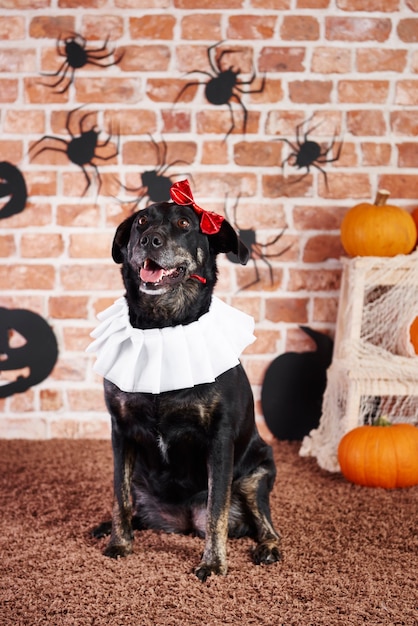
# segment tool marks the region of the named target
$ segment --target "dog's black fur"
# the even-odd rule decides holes
[[[203,581],[212,574],[225,574],[227,569],[226,549],[227,537],[252,536],[257,543],[253,556],[255,562],[268,564],[280,559],[279,536],[271,523],[269,497],[275,478],[275,468],[271,449],[260,437],[255,426],[252,391],[244,370],[238,365],[219,376],[214,383],[202,384],[191,388],[157,394],[124,392],[108,380],[104,381],[106,403],[112,418],[112,441],[114,457],[114,502],[112,522],[101,524],[94,532],[96,537],[112,531],[105,555],[116,558],[132,553],[133,529],[156,529],[169,532],[196,533],[205,538],[204,553],[194,573]],[[217,234],[207,235],[201,233],[198,216],[192,207],[163,202],[154,204],[133,214],[117,228],[111,254],[116,263],[121,263],[131,324],[140,329],[158,328],[192,323],[208,311],[217,277],[216,257],[219,252],[234,252],[244,265],[250,254],[226,219]]]

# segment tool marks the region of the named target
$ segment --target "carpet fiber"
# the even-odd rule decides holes
[[[110,443],[106,441],[53,440],[49,441],[0,441],[1,521],[0,550],[0,625],[5,626],[35,625],[60,626],[218,626],[222,625],[321,626],[397,625],[418,626],[418,530],[417,525],[418,487],[389,491],[357,487],[348,483],[339,474],[329,474],[319,468],[314,460],[298,457],[298,443],[273,442],[278,475],[272,498],[273,519],[283,538],[284,562],[270,566],[254,566],[248,556],[253,543],[247,539],[228,542],[229,570],[227,577],[212,577],[203,584],[191,573],[202,552],[202,539],[144,531],[135,535],[134,554],[117,562],[101,555],[106,540],[91,540],[88,529],[109,516],[112,497],[112,465]]]

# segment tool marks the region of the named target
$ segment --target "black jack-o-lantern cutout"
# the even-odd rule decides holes
[[[272,362],[267,370],[263,381],[261,398],[264,417],[268,427],[275,437],[281,440],[300,440],[312,430],[318,426],[322,410],[323,395],[326,387],[326,373],[332,359],[333,345],[332,339],[326,335],[305,326],[300,326],[302,330],[313,339],[317,347],[315,351],[297,353],[293,352],[288,352],[279,356]]]
[[[58,348],[57,341],[52,329],[43,317],[32,311],[21,309],[9,309],[0,307],[0,399],[25,391],[29,388],[43,381],[51,372],[56,362],[58,354]]]
[[[7,218],[24,210],[27,198],[27,189],[25,180],[19,169],[13,165],[7,162],[0,162],[0,219]],[[5,203],[2,205],[3,199]]]

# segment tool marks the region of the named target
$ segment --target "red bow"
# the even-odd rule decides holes
[[[186,179],[173,184],[170,190],[171,199],[177,204],[182,205],[190,205],[198,215],[201,215],[200,228],[203,234],[212,235],[218,233],[225,218],[214,212],[204,210],[195,203],[193,197],[189,183]]]

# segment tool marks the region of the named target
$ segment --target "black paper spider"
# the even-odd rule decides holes
[[[163,138],[161,142],[161,147],[157,144],[152,135],[149,135],[151,142],[154,147],[156,152],[158,165],[155,170],[148,171],[141,173],[141,179],[142,185],[136,188],[124,187],[127,191],[137,193],[145,188],[144,192],[135,201],[134,208],[138,205],[144,197],[148,196],[147,203],[169,201],[170,199],[170,189],[173,183],[170,177],[166,175],[167,170],[175,165],[180,164],[191,165],[184,160],[178,159],[168,164],[166,163],[167,153],[167,144]],[[177,174],[187,176],[191,178],[190,174]]]
[[[86,40],[78,33],[72,33],[71,36],[62,39],[61,37],[57,40],[56,45],[58,55],[66,59],[61,65],[56,72],[42,75],[52,77],[59,77],[57,81],[51,84],[41,83],[54,89],[64,83],[63,87],[55,91],[55,93],[63,93],[67,91],[74,79],[75,70],[83,67],[88,64],[100,67],[109,67],[118,64],[122,58],[124,53],[122,53],[110,63],[102,62],[114,55],[114,50],[109,51],[107,47],[109,36],[106,39],[102,47],[92,49],[88,49]],[[69,77],[66,76],[69,70],[71,72]]]
[[[117,139],[117,146],[115,151],[105,156],[101,156],[95,152],[98,149],[104,148],[108,145],[112,138],[111,132],[106,140],[99,144],[98,137],[100,133],[95,126],[87,130],[84,129],[84,123],[88,117],[95,112],[87,112],[81,117],[78,123],[79,135],[74,135],[70,128],[72,115],[82,108],[83,105],[68,113],[65,126],[70,138],[69,142],[62,138],[46,135],[37,141],[31,146],[30,151],[34,150],[39,144],[45,140],[49,140],[59,142],[63,147],[44,146],[31,157],[34,159],[43,152],[49,150],[66,154],[69,160],[80,167],[84,174],[86,181],[86,186],[81,196],[84,196],[91,184],[91,179],[86,169],[85,165],[90,165],[94,170],[96,174],[98,182],[97,195],[99,195],[101,184],[101,179],[97,165],[92,161],[95,159],[102,161],[108,161],[117,156],[119,149],[119,135]]]
[[[233,217],[232,222],[228,216],[227,207],[227,199],[225,200],[224,211],[227,219],[237,231],[240,238],[250,251],[250,258],[253,262],[255,273],[255,279],[240,289],[241,290],[246,289],[260,282],[260,276],[257,261],[262,261],[267,265],[269,273],[271,286],[273,286],[273,269],[268,259],[277,258],[284,254],[291,246],[291,244],[277,253],[271,254],[266,253],[266,250],[278,242],[285,232],[285,228],[275,237],[271,240],[263,244],[257,241],[256,236],[256,231],[253,229],[241,229],[237,221],[237,209],[239,202],[240,196],[238,196],[233,207]],[[239,263],[238,257],[233,253],[229,253],[225,256],[233,263]]]
[[[285,138],[279,138],[280,141],[284,141],[292,148],[292,152],[281,162],[282,169],[287,162],[299,169],[305,167],[307,171],[292,183],[300,182],[310,171],[310,167],[312,166],[320,170],[324,177],[326,188],[328,189],[327,173],[320,165],[333,162],[339,160],[343,142],[341,142],[339,146],[335,157],[327,158],[327,156],[333,148],[336,140],[336,134],[333,138],[328,147],[323,148],[317,143],[308,139],[308,135],[321,124],[317,124],[310,128],[308,128],[301,137],[301,130],[304,125],[311,121],[312,117],[296,126],[296,144]],[[290,163],[291,159],[294,162]]]
[[[231,125],[225,136],[225,140],[235,128],[234,116],[231,101],[233,100],[241,106],[244,115],[243,124],[243,132],[245,135],[248,116],[248,112],[241,99],[239,94],[261,93],[264,89],[265,83],[265,76],[263,76],[261,86],[257,89],[243,90],[242,85],[251,85],[254,81],[256,77],[255,68],[249,80],[243,81],[238,79],[241,69],[235,71],[231,65],[226,69],[222,69],[222,60],[225,55],[238,51],[231,49],[226,49],[221,52],[218,58],[214,58],[212,53],[222,41],[210,46],[207,50],[207,54],[210,66],[214,74],[205,71],[197,70],[192,70],[186,74],[199,73],[209,77],[209,81],[205,83],[200,81],[187,83],[181,90],[174,102],[175,103],[180,99],[183,94],[189,87],[204,84],[205,86],[205,95],[208,102],[214,105],[227,105],[230,111],[231,119]]]

